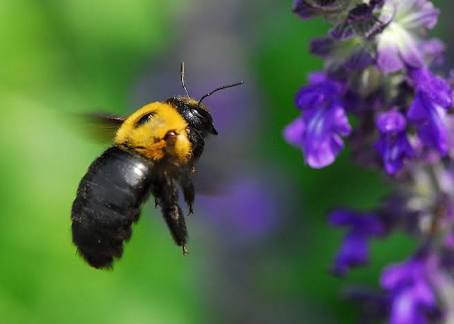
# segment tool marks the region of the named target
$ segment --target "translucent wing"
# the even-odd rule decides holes
[[[79,115],[77,123],[79,128],[81,128],[84,134],[103,143],[112,141],[117,131],[124,121],[125,121],[126,117],[111,114],[101,113],[89,113]]]

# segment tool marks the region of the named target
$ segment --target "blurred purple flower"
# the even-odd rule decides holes
[[[395,324],[419,324],[428,323],[428,316],[437,309],[436,302],[436,297],[430,284],[429,279],[431,269],[429,260],[422,257],[416,257],[403,263],[390,266],[383,273],[381,279],[381,286],[389,292],[391,296],[391,308],[390,323]]]
[[[440,77],[435,75],[427,68],[420,69],[411,69],[409,75],[413,82],[417,92],[422,93],[431,101],[435,104],[440,106],[444,108],[450,108],[453,103],[453,91],[450,85],[447,81]]]
[[[262,237],[272,231],[279,222],[279,213],[280,209],[278,204],[277,193],[269,186],[264,182],[254,177],[244,177],[237,178],[229,187],[226,192],[210,196],[201,196],[199,202],[205,212],[214,222],[219,224],[223,229],[223,231],[234,233],[237,237],[245,239],[254,239]]]
[[[306,18],[310,18],[318,14],[318,10],[312,5],[307,1],[303,0],[296,0],[295,2],[294,0],[293,10],[294,12],[304,19]]]
[[[336,257],[335,264],[333,270],[334,274],[341,276],[345,275],[349,268],[355,267],[366,264],[368,261],[369,255],[368,242],[371,237],[375,237],[383,235],[385,232],[385,228],[378,218],[373,215],[367,215],[359,214],[351,211],[339,210],[332,213],[329,218],[331,225],[341,227],[348,227],[349,230]]]
[[[396,72],[407,66],[418,68],[424,66],[424,58],[421,54],[422,43],[418,40],[418,35],[426,29],[433,28],[436,24],[439,12],[430,1],[424,0],[386,0],[380,20],[387,20],[389,16],[393,16],[392,20],[386,27],[377,37],[377,51],[378,55],[377,60],[378,65],[385,73]]]
[[[285,130],[284,134],[285,138],[289,143],[301,148],[304,152],[307,163],[314,168],[322,168],[332,163],[340,151],[343,147],[342,136],[346,136],[350,134],[351,128],[341,101],[342,89],[343,87],[341,83],[331,80],[324,74],[319,73],[311,76],[309,85],[301,89],[297,95],[296,99],[296,103],[302,112],[302,116],[293,121]]]
[[[405,118],[399,111],[390,111],[379,115],[377,119],[377,127],[380,133],[380,137],[375,146],[382,157],[386,172],[391,175],[395,174],[402,169],[405,158],[406,159],[413,156],[413,150],[407,138],[406,131],[406,123]]]
[[[426,59],[429,65],[433,64],[432,63],[440,65],[443,63],[444,59],[445,49],[445,44],[440,40],[435,38],[423,42],[421,47],[422,53]]]
[[[429,70],[424,68],[411,71],[410,76],[415,85],[416,95],[415,99],[410,107],[407,115],[409,120],[417,125],[419,137],[424,145],[428,148],[437,150],[442,155],[446,155],[448,151],[448,131],[446,117],[446,109],[451,108],[453,95],[450,85],[444,80],[432,74]]]
[[[446,155],[448,151],[448,137],[447,130],[445,126],[446,116],[446,112],[442,107],[434,105],[427,97],[420,93],[419,93],[414,100],[408,114],[408,119],[417,125],[419,137],[424,145],[428,148],[437,150],[442,156]]]
[[[297,95],[297,105],[303,115],[287,127],[285,134],[287,141],[302,148],[309,165],[316,168],[331,164],[343,146],[342,138],[351,132],[346,113],[350,114],[356,125],[349,142],[354,159],[367,168],[376,166],[380,159],[385,175],[400,175],[392,178],[394,187],[393,194],[380,206],[367,216],[352,212],[338,211],[330,216],[331,225],[349,227],[335,260],[334,273],[343,275],[352,267],[364,264],[368,261],[369,253],[368,245],[370,238],[398,231],[406,233],[419,242],[418,251],[422,251],[401,264],[389,267],[383,274],[381,282],[385,291],[382,296],[362,294],[355,294],[359,298],[364,298],[368,304],[377,302],[375,309],[388,313],[390,322],[396,324],[440,322],[443,317],[454,322],[454,313],[450,309],[454,286],[433,285],[433,280],[444,278],[453,271],[454,221],[453,213],[454,199],[453,179],[454,169],[454,153],[453,118],[448,114],[453,105],[452,77],[447,81],[430,70],[431,66],[443,61],[444,45],[440,40],[426,38],[426,32],[437,24],[439,12],[429,0],[373,0],[349,3],[334,15],[324,15],[333,26],[328,37],[318,38],[311,43],[311,52],[325,60],[325,73],[318,73],[317,83],[312,79]],[[323,14],[314,11],[304,17]],[[337,1],[326,1],[324,5],[333,5]],[[400,172],[405,165],[405,173]]]

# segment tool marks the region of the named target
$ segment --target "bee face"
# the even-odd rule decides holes
[[[217,130],[213,127],[213,120],[205,104],[199,104],[199,101],[189,97],[176,97],[174,98],[169,98],[166,102],[170,104],[175,106],[178,111],[185,119],[193,130],[199,132],[204,138],[209,134],[217,135],[218,134]]]
[[[188,136],[188,123],[178,111],[170,104],[160,102],[156,102],[147,105],[138,110],[126,119],[117,132],[115,139],[115,144],[127,147],[152,160],[157,161],[167,157],[175,163],[181,165],[185,164],[191,159],[192,153],[192,146]]]

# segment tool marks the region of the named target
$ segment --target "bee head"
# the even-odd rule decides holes
[[[218,133],[213,124],[213,120],[208,110],[207,106],[202,103],[204,99],[221,90],[237,86],[243,84],[243,82],[236,83],[219,87],[204,95],[198,100],[191,98],[185,84],[185,77],[184,62],[182,62],[180,66],[180,78],[181,84],[187,96],[169,98],[166,102],[174,106],[177,110],[185,119],[189,125],[189,127],[197,132],[202,136],[205,137],[209,134],[217,135]]]
[[[218,133],[213,124],[213,119],[206,106],[198,100],[188,97],[174,97],[166,100],[166,102],[170,104],[176,108],[179,113],[183,116],[189,125],[192,129],[198,132],[205,137],[209,134],[217,135]]]

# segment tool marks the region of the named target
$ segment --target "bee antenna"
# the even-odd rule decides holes
[[[185,67],[184,62],[181,62],[180,67],[180,78],[181,84],[185,92],[187,97],[191,97],[189,95],[189,93],[185,84]]]
[[[198,105],[199,107],[203,100],[217,92],[222,90],[238,86],[242,85],[245,83],[242,81],[239,82],[222,86],[215,89],[206,94],[199,99]]]

